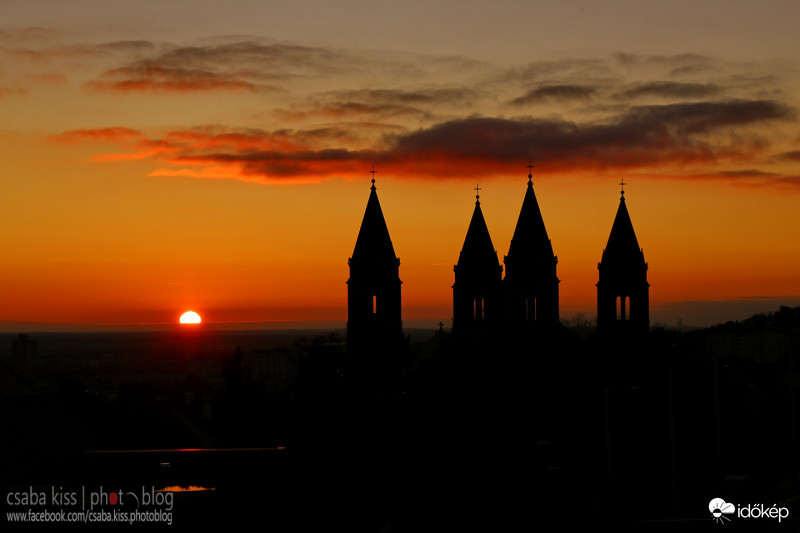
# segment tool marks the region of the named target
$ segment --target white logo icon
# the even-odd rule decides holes
[[[709,510],[712,514],[714,521],[724,524],[725,522],[731,519],[725,516],[726,515],[735,513],[736,509],[734,504],[725,502],[722,498],[713,498],[709,504]]]

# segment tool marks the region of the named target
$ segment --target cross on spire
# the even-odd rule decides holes
[[[534,168],[534,165],[532,164],[532,160],[529,160],[529,165],[527,165],[528,170],[529,168],[529,173],[528,177],[529,179],[529,183],[532,183],[532,168]]]
[[[372,166],[372,170],[368,172],[372,174],[371,184],[372,183],[371,189],[374,190],[376,189],[375,184],[375,175],[378,171],[377,172],[374,168],[374,163]]]
[[[477,183],[476,182],[476,187],[473,189],[477,191],[476,194],[476,203],[480,203],[479,202],[480,195],[479,197],[479,192],[481,189]]]
[[[621,187],[621,194],[624,198],[624,186],[626,183],[624,182],[624,178],[622,178],[619,184]]]

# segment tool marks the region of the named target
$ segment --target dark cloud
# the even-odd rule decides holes
[[[521,155],[531,154],[541,161],[551,161],[565,167],[572,166],[590,168],[648,166],[663,162],[680,163],[714,159],[717,149],[699,137],[733,127],[794,117],[793,111],[773,101],[733,101],[724,103],[675,104],[662,106],[642,106],[633,108],[606,124],[578,124],[566,121],[533,119],[513,120],[494,118],[463,119],[442,124],[396,139],[395,153],[410,156],[435,153],[446,154],[452,159],[466,158],[508,162],[519,159]]]
[[[628,100],[646,97],[654,97],[672,99],[700,99],[719,95],[723,91],[719,86],[711,84],[688,83],[655,81],[649,82],[637,83],[614,95],[615,98]]]
[[[589,101],[597,92],[596,88],[577,85],[547,85],[529,91],[523,95],[510,101],[511,105],[519,106],[546,101],[562,102],[573,101]]]
[[[587,59],[578,58],[576,59],[566,59],[555,61],[543,61],[533,62],[521,67],[512,67],[490,78],[487,83],[492,84],[523,83],[521,84],[542,83],[554,84],[552,80],[576,80],[612,79],[617,77],[607,60],[591,58]]]
[[[104,72],[99,80],[88,82],[87,86],[95,89],[110,90],[121,92],[186,92],[220,90],[249,90],[254,91],[261,88],[255,84],[235,76],[194,69],[168,68],[145,64],[137,66],[120,68]]]
[[[667,73],[671,77],[691,76],[699,74],[706,74],[713,71],[719,71],[719,67],[714,65],[706,64],[691,64],[674,68]]]
[[[282,75],[293,74],[309,74],[328,73],[344,70],[356,69],[356,62],[351,54],[320,47],[313,47],[285,44],[265,44],[257,42],[238,42],[213,46],[178,47],[167,51],[150,60],[154,65],[171,68],[199,68],[204,69],[254,67],[261,71],[280,70]]]
[[[790,151],[788,152],[784,152],[775,156],[779,160],[795,162],[800,162],[800,151]]]
[[[135,143],[136,152],[96,156],[97,161],[130,160],[146,157],[167,162],[181,170],[161,169],[158,175],[203,175],[203,168],[216,168],[214,177],[238,177],[276,179],[303,178],[311,175],[322,177],[351,172],[373,163],[390,165],[399,172],[418,176],[441,177],[472,177],[502,172],[518,165],[520,160],[532,157],[553,171],[595,171],[654,168],[660,166],[698,165],[712,167],[722,159],[748,160],[765,148],[757,142],[748,142],[745,128],[794,117],[794,111],[773,101],[730,101],[718,103],[694,103],[635,107],[603,123],[579,123],[556,119],[519,118],[515,119],[474,117],[448,121],[417,131],[384,135],[382,145],[352,150],[352,133],[341,127],[268,131],[255,129],[234,131],[215,126],[173,131],[159,139],[141,139],[138,131],[119,128],[65,132],[59,140],[68,141],[85,138]],[[737,178],[788,179],[756,170],[716,172],[717,177]]]
[[[479,97],[479,91],[465,88],[422,88],[417,90],[381,89],[367,89],[323,92],[313,95],[302,106],[298,105],[290,109],[281,109],[274,111],[273,115],[282,120],[295,121],[314,119],[327,120],[373,120],[409,119],[419,121],[429,121],[435,117],[433,110],[449,107],[461,109],[474,103]]]
[[[714,64],[717,60],[711,57],[699,54],[650,55],[642,55],[619,52],[613,54],[614,60],[622,65],[629,66],[654,65],[675,68],[680,68],[684,66],[695,65]]]
[[[355,71],[361,62],[356,57],[346,53],[318,47],[309,47],[284,44],[266,44],[258,42],[239,42],[205,46],[190,46],[158,45],[145,41],[121,41],[103,44],[90,49],[96,52],[108,54],[122,52],[137,59],[102,73],[98,78],[87,83],[90,88],[119,91],[160,92],[179,92],[240,89],[255,90],[277,88],[269,83],[307,77],[327,76]],[[370,65],[363,65],[366,70]]]
[[[429,119],[433,116],[428,112],[411,106],[386,104],[370,104],[355,102],[332,102],[326,104],[295,110],[275,110],[274,115],[280,119],[295,121],[313,118],[329,120],[354,119],[369,117],[388,119],[402,117],[408,117],[416,119]]]
[[[729,127],[742,126],[772,120],[788,120],[796,118],[796,112],[791,108],[776,101],[764,100],[733,100],[724,102],[706,102],[663,105],[639,106],[632,108],[622,116],[619,122],[619,126],[646,126],[650,129],[672,131],[679,137],[708,133]]]
[[[388,164],[419,176],[472,176],[496,173],[519,163],[520,158],[533,157],[554,171],[633,169],[651,168],[662,165],[680,166],[689,164],[712,165],[724,158],[745,158],[763,148],[740,140],[732,144],[721,144],[711,136],[744,127],[793,117],[793,111],[774,102],[762,101],[733,101],[724,103],[681,104],[636,107],[606,123],[581,124],[555,119],[468,118],[450,121],[408,133],[391,135],[384,138],[385,147],[365,150],[333,149],[315,149],[308,136],[300,132],[281,132],[297,148],[292,150],[200,151],[190,145],[169,160],[176,165],[236,165],[248,175],[286,178],[293,175],[302,176],[311,171],[321,176],[335,174],[370,163]],[[330,132],[324,134],[330,140]]]
[[[340,91],[330,93],[335,97],[341,100],[390,105],[404,104],[409,105],[432,105],[449,104],[458,106],[471,104],[478,98],[479,92],[475,90],[466,88],[437,88],[433,89],[422,89],[411,91],[388,89],[371,89]]]

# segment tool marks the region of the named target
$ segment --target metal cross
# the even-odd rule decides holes
[[[372,170],[368,172],[372,174],[372,181],[371,179],[372,186],[374,189],[375,179],[375,175],[378,171],[377,172],[374,168],[374,163],[372,166]]]

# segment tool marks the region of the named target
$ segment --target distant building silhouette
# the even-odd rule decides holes
[[[533,188],[532,176],[529,172],[526,193],[508,253],[504,258],[505,270],[504,286],[505,304],[505,318],[509,326],[516,328],[524,325],[553,326],[559,322],[559,280],[556,273],[557,258],[554,253]]]
[[[598,333],[604,334],[617,332],[646,333],[649,329],[649,284],[647,280],[648,266],[644,259],[643,251],[639,246],[625,202],[623,181],[619,207],[611,231],[608,242],[598,266],[599,278],[597,285],[597,317]]]
[[[480,207],[479,194],[476,194],[476,200],[473,214],[457,264],[454,266],[455,282],[453,286],[453,332],[482,331],[492,330],[502,325],[503,317],[502,270]]]
[[[368,202],[352,256],[348,261],[351,276],[348,281],[348,312],[347,335],[348,349],[353,352],[378,351],[399,346],[403,340],[401,310],[401,281],[399,277],[399,260],[396,256],[376,191],[373,168],[373,177]]]

